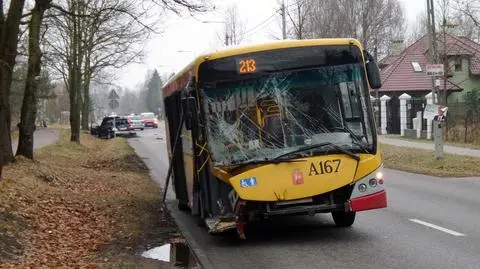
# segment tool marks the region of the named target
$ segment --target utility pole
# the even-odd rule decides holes
[[[286,15],[285,0],[282,0],[281,8],[282,24],[282,38],[285,39],[287,38],[286,29]]]
[[[428,34],[430,46],[430,56],[431,60],[434,64],[438,63],[438,59],[437,42],[435,26],[435,18],[434,11],[433,0],[427,0],[427,14]],[[436,86],[435,78],[436,77],[432,76],[432,86],[433,102],[438,105],[438,100]]]
[[[447,93],[447,80],[449,65],[448,67],[447,51],[446,46],[447,48],[446,31],[446,18],[444,14],[442,26],[443,30],[443,62],[444,70],[443,83],[444,85],[441,104],[446,105]]]
[[[442,98],[442,104],[446,106],[447,104],[447,83],[449,71],[451,67],[448,61],[447,52],[447,33],[446,28],[454,28],[456,24],[452,23],[448,23],[446,17],[444,13],[443,18],[442,26],[443,30],[443,54],[444,74],[443,78],[444,86],[444,90]],[[445,0],[444,1],[444,6],[446,6]],[[446,13],[446,8],[444,12],[445,13]]]
[[[427,16],[428,30],[430,46],[430,53],[431,61],[435,64],[439,63],[439,60],[437,48],[437,40],[435,28],[435,20],[433,0],[427,0]],[[444,144],[443,137],[443,119],[440,117],[434,117],[433,122],[433,135],[435,151],[436,159],[443,159],[444,153],[443,148]],[[434,104],[438,105],[439,101],[437,95],[436,84],[436,80],[435,76],[432,76],[432,94]],[[446,76],[446,71],[443,67],[444,77]],[[446,87],[446,79],[444,82]],[[427,120],[432,121],[430,118]],[[444,43],[444,47],[446,46]]]

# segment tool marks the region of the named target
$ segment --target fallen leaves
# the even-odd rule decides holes
[[[0,182],[0,241],[0,268],[91,268],[122,263],[116,258],[123,257],[130,261],[141,244],[153,242],[148,237],[155,235],[154,241],[164,241],[177,231],[170,218],[166,214],[159,212],[160,202],[160,188],[148,178],[144,165],[123,139],[100,140],[84,134],[81,145],[71,145],[65,135],[59,144],[39,150],[36,162],[20,158],[17,162],[5,168],[4,180]]]

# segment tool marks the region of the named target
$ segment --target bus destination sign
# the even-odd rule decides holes
[[[241,74],[245,74],[254,73],[257,69],[257,64],[255,59],[251,58],[247,58],[245,59],[241,59],[237,60],[237,73]]]

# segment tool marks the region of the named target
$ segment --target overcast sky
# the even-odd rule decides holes
[[[120,86],[135,90],[144,80],[148,70],[156,69],[161,73],[171,73],[177,71],[187,64],[197,55],[203,52],[214,49],[222,45],[222,41],[219,35],[222,31],[224,26],[221,22],[224,18],[223,13],[226,7],[236,3],[241,20],[245,23],[246,33],[246,43],[272,40],[276,36],[280,37],[280,16],[271,16],[279,9],[278,0],[214,0],[216,11],[193,17],[186,14],[182,17],[171,15],[164,19],[163,34],[154,36],[145,44],[145,55],[144,64],[132,64],[117,73],[119,80],[115,82]],[[403,6],[406,17],[410,26],[414,23],[418,14],[425,11],[425,0],[399,0]],[[212,21],[218,23],[204,23],[200,21]]]

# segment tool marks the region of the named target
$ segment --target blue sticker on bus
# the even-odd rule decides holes
[[[251,178],[241,179],[240,182],[240,186],[243,188],[247,187],[251,187],[257,185],[257,181],[255,177],[249,177]]]

